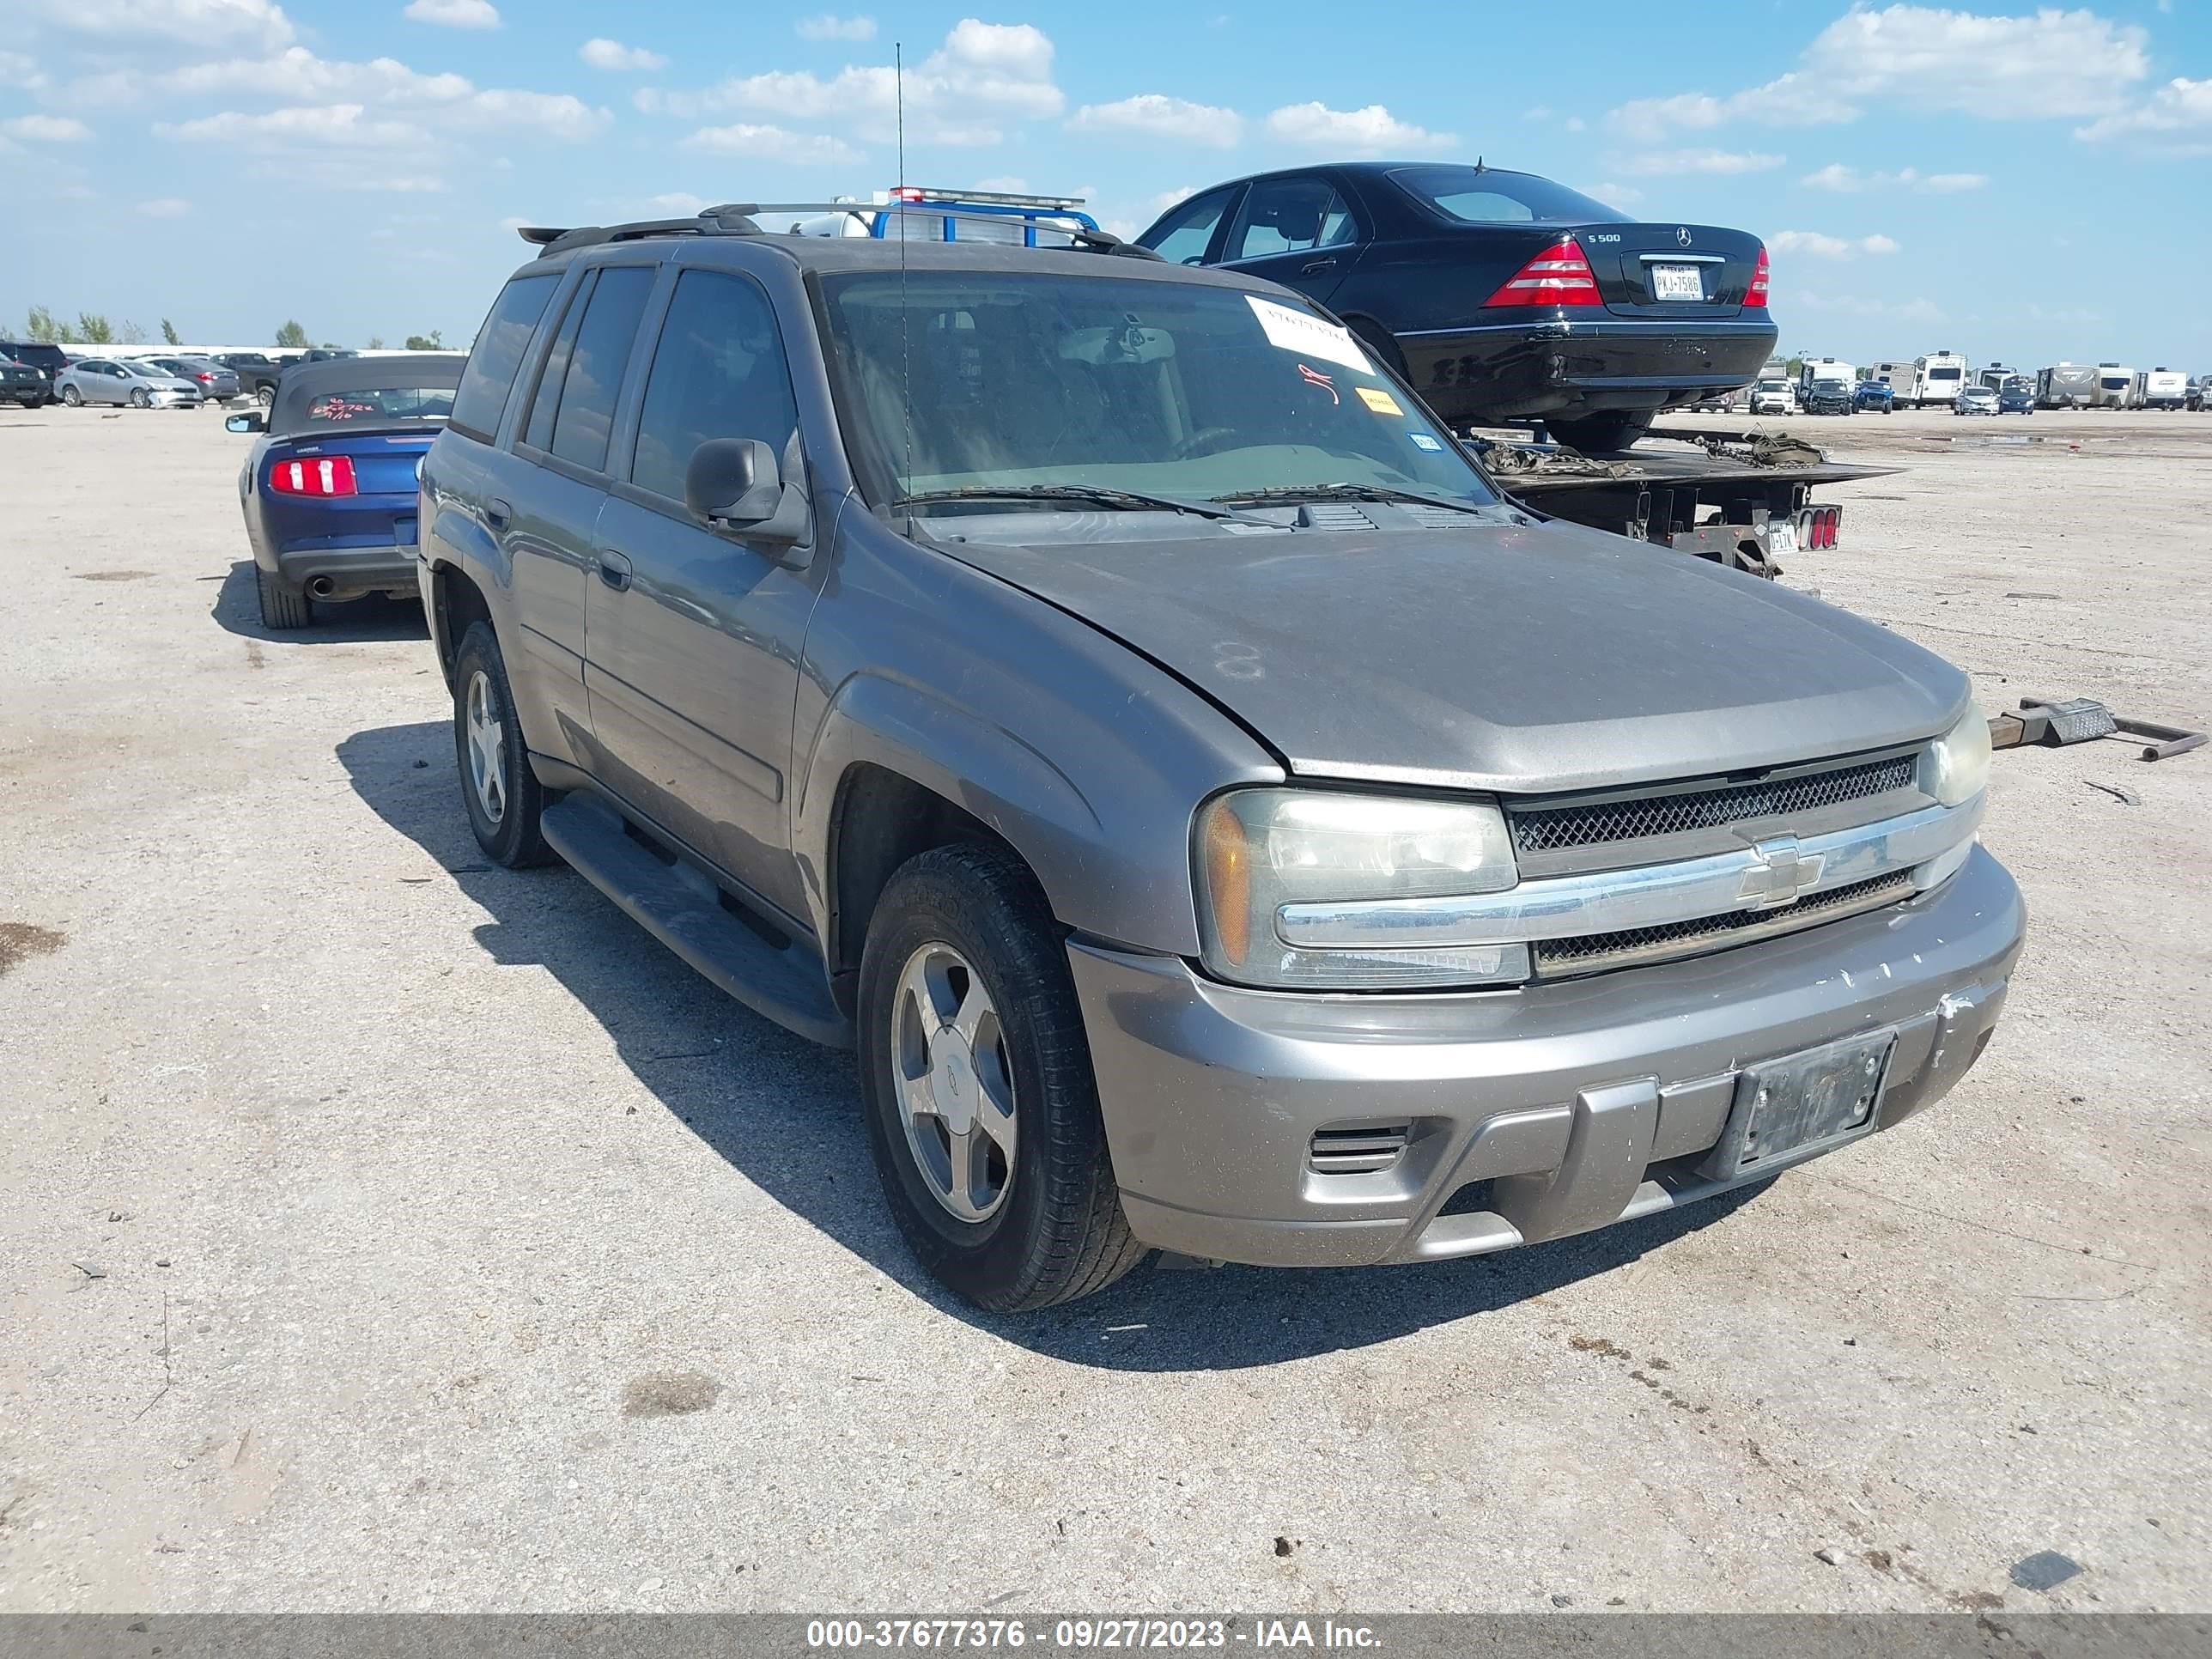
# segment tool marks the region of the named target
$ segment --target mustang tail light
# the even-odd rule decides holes
[[[1746,307],[1765,308],[1769,306],[1770,268],[1767,251],[1763,245],[1759,250],[1755,266],[1743,303]]]
[[[351,496],[358,493],[353,462],[348,456],[338,456],[280,460],[270,470],[270,487],[275,493],[312,497]]]
[[[1484,303],[1488,307],[1515,306],[1595,306],[1602,303],[1594,274],[1584,252],[1571,237],[1563,237],[1533,257]]]

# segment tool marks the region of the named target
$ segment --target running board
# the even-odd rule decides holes
[[[832,1000],[820,963],[800,944],[777,949],[630,836],[617,812],[587,796],[574,794],[544,810],[541,822],[544,838],[565,861],[693,969],[738,1001],[807,1039],[832,1047],[850,1048],[854,1043],[854,1028]]]

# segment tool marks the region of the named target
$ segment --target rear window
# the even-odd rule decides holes
[[[1402,191],[1455,219],[1468,224],[1625,222],[1627,216],[1579,192],[1537,176],[1460,165],[1436,164],[1391,169],[1387,176]]]
[[[537,324],[558,283],[558,272],[518,276],[507,283],[479,331],[451,405],[452,427],[483,441],[492,441],[509,392]]]
[[[445,420],[450,416],[457,398],[453,387],[348,389],[313,396],[303,412],[303,426],[313,428],[362,422],[386,422],[407,420]]]

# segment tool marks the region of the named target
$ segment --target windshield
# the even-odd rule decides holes
[[[846,372],[847,425],[901,497],[952,490],[1079,486],[1200,501],[1337,484],[1413,491],[1476,504],[1497,500],[1474,469],[1407,392],[1385,375],[1347,331],[1300,306],[1202,283],[1025,273],[915,271],[834,276],[823,283],[830,332]]]
[[[1393,168],[1388,174],[1392,182],[1415,198],[1466,223],[1531,222],[1554,223],[1625,222],[1626,216],[1585,195],[1535,175],[1449,164]]]

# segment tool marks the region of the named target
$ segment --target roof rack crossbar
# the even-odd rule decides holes
[[[696,217],[635,222],[611,226],[563,228],[526,226],[518,228],[523,240],[537,246],[540,258],[580,247],[669,235],[767,234],[757,220],[765,214],[848,215],[862,220],[873,214],[902,212],[927,218],[962,220],[1004,228],[1011,221],[1006,213],[969,212],[931,203],[896,202],[882,204],[845,202],[821,203],[725,204],[703,209]],[[1156,253],[1105,232],[1062,220],[1073,210],[1039,208],[1036,222],[1082,250],[1143,258],[1158,258]]]

